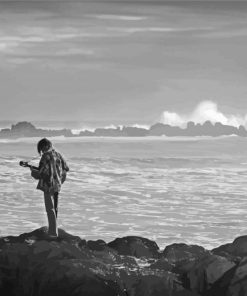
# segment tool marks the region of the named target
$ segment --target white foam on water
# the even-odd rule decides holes
[[[63,139],[58,139],[63,145],[59,149],[69,155],[67,158],[71,171],[60,195],[59,208],[59,222],[64,226],[66,230],[77,235],[81,235],[87,239],[96,239],[101,238],[108,241],[120,236],[135,234],[156,239],[160,247],[176,241],[200,244],[209,247],[214,247],[232,239],[245,232],[247,201],[245,197],[247,189],[246,179],[247,165],[243,160],[245,156],[246,139],[239,139],[238,147],[243,155],[230,155],[230,146],[237,143],[230,142],[235,140],[224,139],[215,141],[183,142],[183,148],[180,142],[163,143],[159,141],[115,140],[104,139],[95,145],[95,140],[84,141],[80,144],[72,146]],[[16,143],[8,144],[10,154],[0,158],[0,222],[2,234],[19,234],[25,231],[30,231],[46,223],[42,192],[35,189],[37,182],[31,178],[30,171],[20,167],[18,163],[20,158],[16,156],[23,153],[27,147],[33,147],[32,141],[28,145],[21,143],[14,151]],[[227,157],[222,157],[222,152],[226,153]]]

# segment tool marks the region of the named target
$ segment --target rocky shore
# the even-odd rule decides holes
[[[206,121],[202,124],[192,122],[188,122],[186,127],[182,128],[178,126],[173,126],[161,123],[157,123],[147,128],[131,126],[97,128],[93,131],[85,130],[80,131],[79,134],[75,134],[69,129],[48,130],[35,127],[32,123],[24,121],[13,124],[10,128],[0,129],[0,138],[7,139],[15,139],[25,137],[56,137],[60,136],[69,137],[143,137],[156,136],[179,137],[190,137],[207,136],[216,137],[233,135],[243,137],[247,137],[247,131],[244,126],[234,127],[236,126],[224,125],[218,121],[214,124],[209,121]]]
[[[200,246],[183,244],[172,244],[161,250],[155,242],[145,238],[133,236],[118,238],[108,244],[102,240],[88,241],[59,229],[59,238],[54,240],[48,238],[46,226],[29,233],[25,233],[18,236],[0,237],[0,296],[57,296],[177,296],[194,296],[198,295],[213,296],[242,296],[247,295],[247,236],[243,236],[236,239],[231,243],[220,246],[212,250],[207,250]]]

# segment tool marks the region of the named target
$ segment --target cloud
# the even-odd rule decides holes
[[[128,21],[139,21],[144,20],[148,17],[137,16],[123,15],[107,14],[100,14],[98,15],[88,15],[90,16],[97,19],[106,20],[111,20]]]
[[[68,49],[61,50],[54,53],[55,56],[78,56],[82,55],[89,56],[94,55],[94,51],[91,49],[74,48],[66,48]]]
[[[1,36],[0,34],[0,53],[4,53],[8,54],[15,53],[17,49],[18,48],[23,45],[46,42],[45,41],[45,39],[41,37],[35,36]]]
[[[229,38],[242,37],[246,37],[247,35],[247,29],[245,24],[245,27],[241,28],[230,29],[227,27],[217,31],[218,30],[213,31],[213,30],[201,35],[201,37],[210,38],[215,38],[219,39],[220,38],[225,39]]]
[[[214,29],[211,27],[166,27],[110,27],[112,28],[108,28],[108,30],[117,32],[122,33],[130,34],[139,33],[143,33],[147,32],[154,33],[174,33],[193,32],[204,31],[208,31]]]
[[[77,28],[66,27],[62,28],[34,27],[30,28],[25,26],[21,26],[16,31],[2,30],[0,33],[0,49],[1,67],[8,65],[12,67],[37,62],[43,65],[46,60],[49,65],[54,64],[57,66],[59,63],[68,64],[68,59],[75,61],[69,64],[74,67],[76,62],[82,60],[84,61],[95,56],[95,49],[84,40],[93,37],[97,34],[94,32],[82,32]]]
[[[219,111],[218,107],[216,103],[211,101],[201,101],[191,113],[187,114],[180,114],[175,112],[165,111],[163,112],[161,117],[160,122],[174,126],[179,126],[183,127],[188,123],[186,122],[192,121],[196,123],[203,123],[208,120],[213,123],[220,122],[225,125],[229,125],[237,127],[241,125],[247,126],[247,114],[243,116],[231,114],[224,114],[223,112]]]

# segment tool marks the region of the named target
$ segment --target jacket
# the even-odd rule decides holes
[[[69,168],[66,162],[60,153],[54,150],[55,149],[50,149],[42,155],[39,165],[39,173],[40,177],[38,182],[37,189],[41,190],[44,192],[53,194],[55,193],[59,193],[61,189],[61,186],[64,182],[66,178],[66,174],[69,170]]]

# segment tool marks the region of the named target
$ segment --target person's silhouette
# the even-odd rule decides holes
[[[38,172],[38,176],[39,182],[36,188],[44,192],[44,201],[48,219],[48,223],[49,227],[48,230],[48,234],[52,237],[57,237],[58,235],[57,223],[58,207],[58,199],[62,184],[63,184],[66,178],[66,174],[69,170],[68,166],[61,154],[54,149],[52,143],[48,139],[44,138],[38,142],[37,146],[38,154],[42,155],[39,163]],[[32,173],[37,177],[37,170],[31,168]]]

